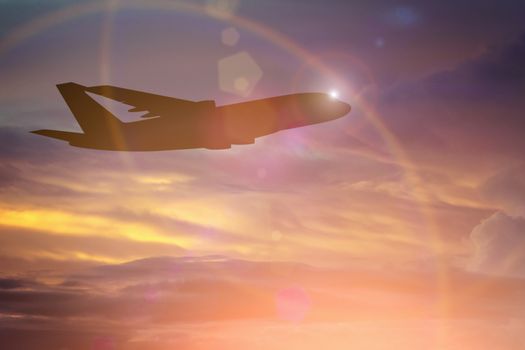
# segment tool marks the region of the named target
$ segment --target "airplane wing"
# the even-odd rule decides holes
[[[86,87],[86,91],[96,94],[133,106],[129,111],[132,112],[148,112],[142,118],[185,115],[197,113],[203,109],[214,108],[215,104],[214,101],[192,101],[180,99],[149,93],[107,85],[99,86]]]

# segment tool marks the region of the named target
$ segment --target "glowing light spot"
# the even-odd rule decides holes
[[[234,84],[234,88],[240,93],[245,93],[249,86],[249,84],[248,80],[244,77],[239,77],[235,79]]]
[[[300,322],[305,318],[310,309],[311,303],[311,299],[302,287],[290,287],[281,290],[277,293],[276,300],[277,313],[281,319],[292,322]]]
[[[245,97],[249,95],[263,75],[262,70],[252,57],[246,52],[240,52],[238,53],[219,60],[218,64],[219,86],[221,90],[241,96]]]
[[[330,97],[333,99],[337,99],[339,96],[339,92],[336,90],[331,90],[329,93]]]
[[[224,29],[221,34],[221,37],[222,43],[228,46],[235,46],[239,40],[240,38],[240,34],[235,28],[231,27],[230,28]]]
[[[377,48],[381,48],[384,47],[385,43],[385,42],[384,38],[380,37],[376,38],[376,39],[374,43]]]

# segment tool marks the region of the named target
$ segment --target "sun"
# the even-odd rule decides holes
[[[333,89],[331,90],[330,90],[329,94],[332,99],[337,99],[339,96],[339,92],[337,90]]]

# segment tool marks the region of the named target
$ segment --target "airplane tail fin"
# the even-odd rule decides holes
[[[78,138],[82,136],[83,134],[71,132],[53,130],[41,129],[43,130],[39,130],[31,131],[31,133],[32,133],[44,136],[61,140],[69,142],[71,142]]]
[[[58,83],[57,87],[83,131],[88,135],[112,135],[119,134],[123,123],[110,112],[91,98],[86,92],[86,87],[72,82],[59,84]]]

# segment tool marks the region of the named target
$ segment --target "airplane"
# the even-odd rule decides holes
[[[340,118],[349,113],[351,106],[324,93],[300,93],[280,96],[221,106],[217,106],[213,100],[191,101],[106,85],[87,87],[71,82],[56,85],[84,133],[54,130],[34,130],[33,133],[69,142],[73,146],[101,150],[128,151],[154,151],[201,148],[217,150],[230,148],[234,145],[254,144],[256,138],[274,133],[282,130],[320,123]],[[146,112],[142,116],[143,120],[123,122],[89,96],[88,92],[106,97],[133,106],[129,112]]]

